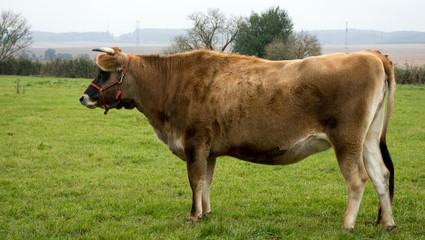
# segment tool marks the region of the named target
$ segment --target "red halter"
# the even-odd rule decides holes
[[[121,92],[121,84],[123,80],[127,69],[131,54],[128,54],[128,58],[125,66],[118,80],[104,88],[102,88],[93,83],[89,84],[94,87],[100,91],[102,95],[104,108],[105,109],[104,114],[106,116],[109,110],[107,107],[105,100],[104,91],[105,90],[117,84],[118,84],[119,88],[118,92],[116,96],[116,100],[118,100],[120,98]]]

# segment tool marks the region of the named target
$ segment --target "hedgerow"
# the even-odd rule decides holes
[[[62,77],[77,78],[92,78],[96,76],[98,72],[98,67],[95,62],[88,57],[78,57],[72,60],[57,58],[47,61],[43,61],[37,60],[33,61],[29,59],[21,57],[16,58],[10,58],[0,61],[0,75],[14,75],[29,76],[33,75],[46,76]]]

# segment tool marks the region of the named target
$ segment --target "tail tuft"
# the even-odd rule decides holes
[[[384,163],[390,174],[389,181],[389,191],[390,199],[391,203],[393,201],[394,189],[394,168],[393,163],[388,150],[387,146],[385,142],[381,142],[380,144],[380,148]],[[380,223],[381,219],[381,208],[379,208],[378,215],[376,223],[377,226]]]
[[[384,162],[385,165],[390,173],[389,182],[389,192],[391,201],[392,201],[394,192],[394,168],[393,163],[388,150],[386,143],[382,143],[381,141],[380,146],[381,152]]]

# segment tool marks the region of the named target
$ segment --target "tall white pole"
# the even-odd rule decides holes
[[[139,36],[140,22],[140,20],[137,20],[136,23],[136,38],[137,46],[139,46],[140,41]]]
[[[348,21],[346,21],[346,25],[345,38],[345,49],[348,49]]]

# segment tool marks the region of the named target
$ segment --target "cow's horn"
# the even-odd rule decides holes
[[[115,53],[114,49],[106,47],[104,47],[100,48],[92,49],[92,51],[102,52],[107,53],[113,55]]]

